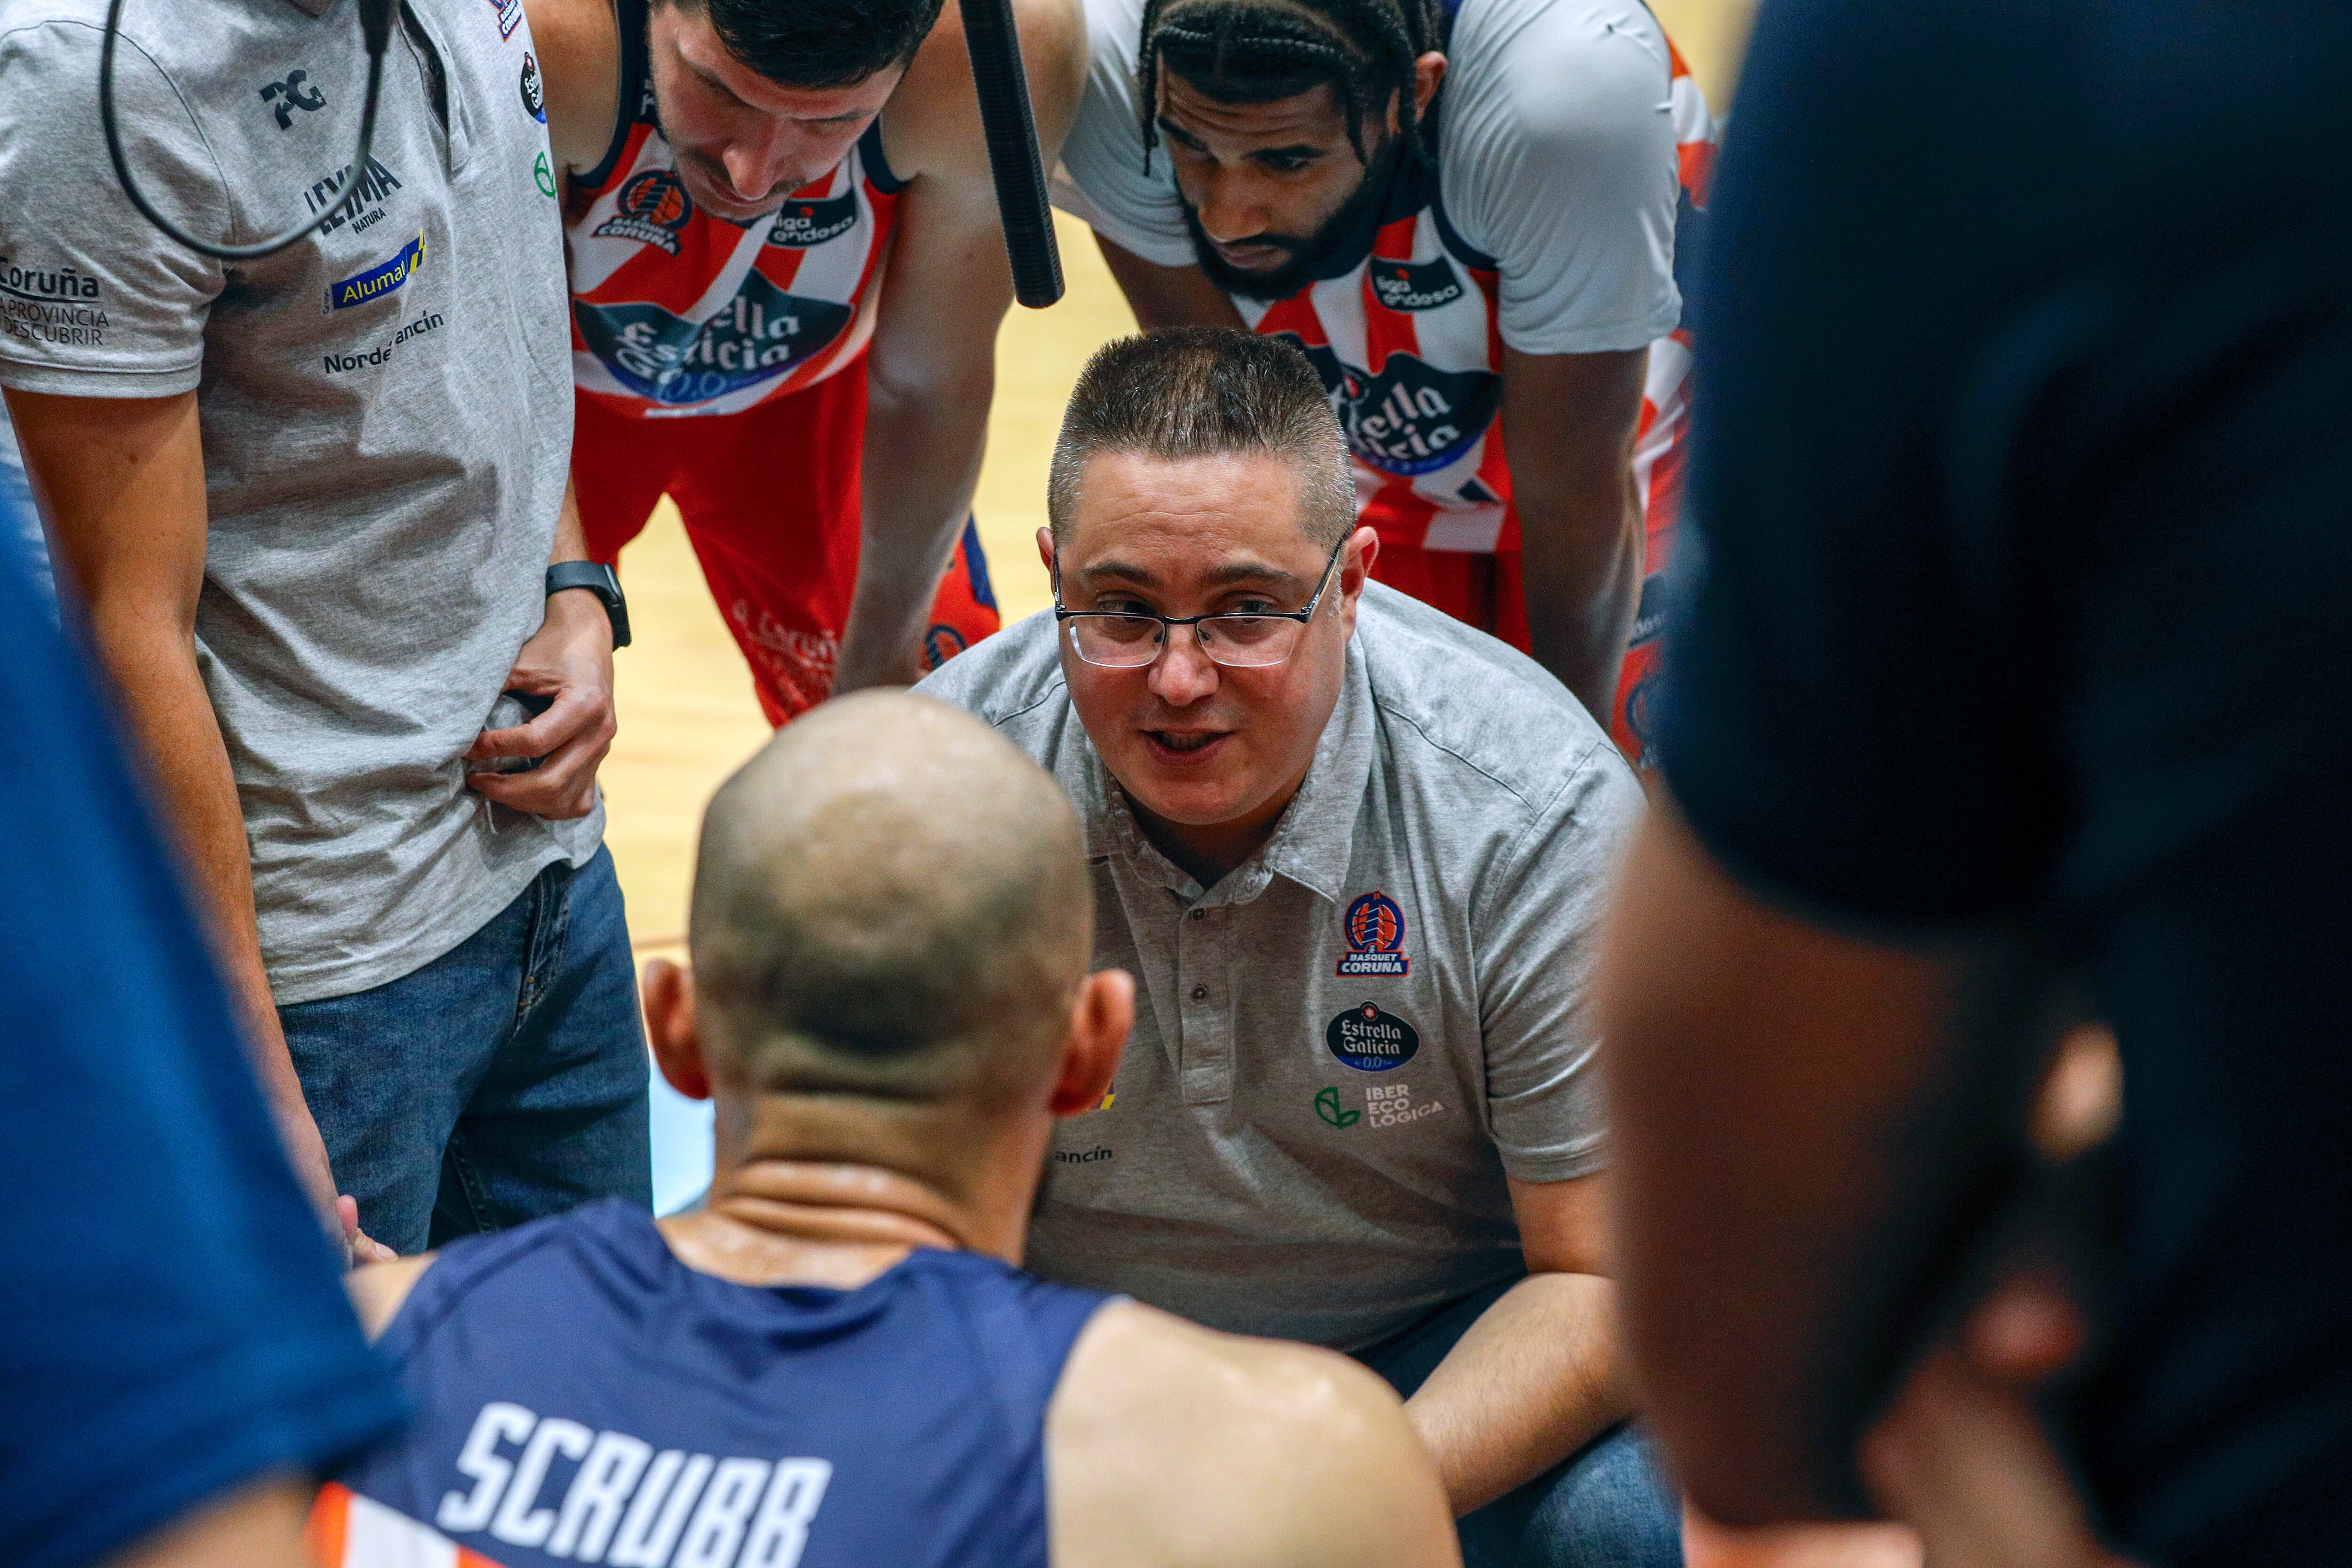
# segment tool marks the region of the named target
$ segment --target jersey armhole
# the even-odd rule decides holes
[[[858,144],[861,168],[866,179],[883,195],[896,195],[907,188],[908,182],[897,176],[890,167],[885,152],[881,132],[881,117],[878,113],[860,137]]]
[[[593,170],[574,177],[575,184],[587,188],[599,188],[612,177],[623,154],[646,86],[647,7],[645,0],[613,0],[620,53],[620,69],[614,126],[606,151]]]
[[[1475,270],[1499,272],[1497,259],[1468,243],[1450,218],[1446,210],[1444,188],[1441,172],[1435,183],[1435,192],[1430,208],[1441,244],[1465,264]]]

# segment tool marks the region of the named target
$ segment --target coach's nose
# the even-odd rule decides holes
[[[1148,685],[1152,693],[1171,707],[1185,707],[1214,693],[1219,686],[1218,667],[1203,654],[1193,626],[1169,627],[1168,641],[1150,670]]]

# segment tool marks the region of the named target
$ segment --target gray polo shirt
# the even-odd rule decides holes
[[[415,970],[477,931],[551,860],[593,856],[603,816],[562,825],[494,807],[464,787],[461,762],[543,611],[542,580],[565,488],[572,414],[562,233],[521,0],[411,0],[387,59],[374,156],[353,200],[319,235],[261,262],[223,267],[168,241],[131,209],[110,168],[95,111],[101,0],[0,0],[0,384],[90,398],[198,394],[211,531],[195,628],[199,665],[224,732],[248,830],[264,960],[281,1005],[359,991]],[[128,159],[150,198],[191,232],[240,243],[312,213],[351,157],[366,75],[353,0],[131,0],[115,79]]]
[[[982,716],[1054,772],[1081,812],[1097,897],[1097,965],[1128,968],[1139,980],[1138,1024],[1106,1106],[1059,1125],[1029,1260],[1048,1277],[1129,1293],[1215,1327],[1357,1349],[1522,1266],[1505,1175],[1544,1183],[1588,1174],[1604,1163],[1591,973],[1609,881],[1643,805],[1639,785],[1603,734],[1556,680],[1501,643],[1376,584],[1366,590],[1339,701],[1301,790],[1260,852],[1206,891],[1147,843],[1068,702],[1049,612],[982,642],[918,688]]]

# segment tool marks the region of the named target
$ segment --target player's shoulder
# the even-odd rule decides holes
[[[1460,152],[1469,141],[1517,140],[1538,152],[1562,154],[1645,122],[1663,109],[1673,79],[1674,55],[1665,33],[1641,0],[1463,0],[1448,39],[1445,107],[1440,131],[1450,151]]]
[[[1540,810],[1579,775],[1626,772],[1626,766],[1596,721],[1558,679],[1525,654],[1426,604],[1383,584],[1369,584],[1360,605],[1357,638],[1392,758],[1424,770],[1443,769],[1458,790],[1509,795],[1527,810]]]
[[[1393,1390],[1350,1358],[1310,1346],[1222,1333],[1123,1300],[1103,1307],[1076,1342],[1048,1415],[1047,1438],[1055,1479],[1055,1561],[1070,1568],[1098,1562],[1131,1562],[1134,1542],[1150,1542],[1162,1562],[1216,1561],[1234,1565],[1314,1561],[1408,1564],[1453,1562],[1454,1535],[1436,1475]]]

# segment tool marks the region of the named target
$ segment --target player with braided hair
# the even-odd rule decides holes
[[[1536,655],[1641,759],[1657,616],[1638,613],[1664,562],[1678,501],[1690,347],[1676,281],[1678,228],[1686,251],[1713,156],[1711,118],[1696,84],[1642,0],[1087,0],[1090,73],[1057,196],[1087,221],[1143,326],[1234,323],[1296,340],[1322,374],[1356,458],[1360,509],[1381,537],[1373,574]]]

